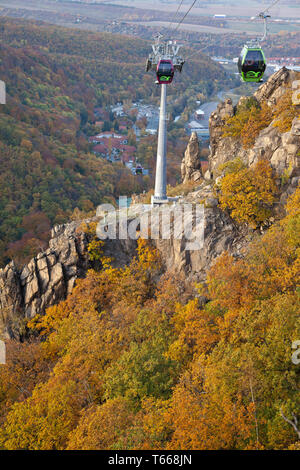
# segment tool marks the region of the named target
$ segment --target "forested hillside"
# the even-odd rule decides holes
[[[99,34],[69,30],[39,23],[17,21],[2,18],[0,22],[0,79],[7,83],[7,105],[0,108],[1,186],[0,211],[0,261],[2,265],[13,257],[21,262],[45,246],[50,226],[68,219],[76,207],[85,212],[93,211],[98,204],[106,200],[114,200],[121,192],[129,194],[140,191],[143,187],[122,164],[113,165],[91,153],[87,138],[93,132],[94,106],[106,107],[119,101],[132,101],[145,98],[158,100],[158,92],[153,84],[154,77],[144,72],[145,58],[149,52],[150,44],[145,41],[103,33]],[[186,66],[186,70],[169,91],[174,97],[174,105],[183,110],[188,97],[200,92],[207,97],[226,83],[226,74],[220,67],[202,57],[198,57]],[[180,102],[175,99],[180,94]]]
[[[139,241],[137,258],[124,268],[112,268],[110,260],[103,256],[102,243],[95,239],[89,246],[90,257],[102,268],[90,270],[66,301],[48,309],[46,316],[35,318],[27,324],[40,337],[21,343],[7,341],[8,365],[0,370],[0,449],[223,449],[300,449],[296,421],[299,417],[299,367],[291,363],[292,343],[300,337],[299,254],[300,186],[286,204],[287,215],[263,236],[252,244],[246,258],[236,260],[225,251],[208,273],[207,283],[198,287],[197,296],[183,277],[164,273],[159,253],[144,241]]]

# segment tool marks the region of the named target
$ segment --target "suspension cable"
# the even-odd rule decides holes
[[[195,56],[197,54],[202,53],[208,49],[211,45],[210,44],[208,45],[199,51],[196,51],[191,54],[191,55],[186,58],[186,60],[188,60]],[[265,14],[278,3],[279,3],[280,0],[276,0],[265,10],[261,13]],[[193,4],[190,9],[187,13],[185,17],[183,18],[181,22],[184,20],[187,15],[194,5],[195,4]],[[196,3],[195,1],[194,3]]]
[[[180,10],[182,5],[183,5],[184,0],[181,0],[176,12],[173,17],[169,24],[169,28],[171,28],[172,24],[174,23],[177,16]]]
[[[196,55],[196,54],[203,53],[213,45],[209,44],[207,46],[202,49],[194,51],[193,53],[186,58],[186,61],[190,59]]]
[[[264,23],[264,34],[260,41],[261,42],[265,41],[267,38],[269,30],[268,29],[268,20],[271,16],[268,14],[267,14],[275,5],[279,3],[280,0],[275,0],[270,6],[259,14],[258,17],[262,19]]]
[[[278,3],[279,3],[280,0],[277,0],[273,2],[267,9],[262,12],[265,13],[266,13]]]
[[[192,4],[181,20],[177,25],[175,29],[174,28],[174,32],[176,32],[187,16],[195,5],[197,1],[198,0],[194,0]]]

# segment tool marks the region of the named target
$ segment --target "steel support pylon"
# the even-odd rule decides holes
[[[166,173],[167,165],[167,118],[166,111],[167,89],[167,85],[162,83],[161,88],[161,96],[160,111],[159,126],[158,139],[157,156],[156,167],[155,188],[155,192],[153,197],[152,195],[152,204],[163,204],[168,202],[167,193]]]

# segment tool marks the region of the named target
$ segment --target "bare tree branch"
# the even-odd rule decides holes
[[[295,414],[293,412],[292,415],[293,420],[288,419],[284,414],[281,408],[280,413],[281,415],[284,420],[289,424],[290,424],[298,436],[298,439],[300,439],[300,430],[298,427],[298,420]]]

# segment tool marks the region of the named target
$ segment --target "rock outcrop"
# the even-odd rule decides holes
[[[153,241],[156,246],[159,250],[169,272],[183,273],[188,282],[204,281],[209,269],[218,257],[226,250],[230,252],[234,257],[240,257],[244,255],[246,251],[250,241],[254,235],[253,231],[247,229],[241,230],[241,228],[236,226],[232,219],[218,207],[218,201],[215,196],[211,185],[204,181],[196,190],[190,193],[180,201],[181,204],[189,203],[194,205],[196,204],[204,206],[204,231],[203,244],[200,249],[187,249],[189,241],[185,238],[184,234],[178,239],[171,238],[165,240],[161,238]],[[194,228],[196,230],[196,225],[203,221],[197,219]]]
[[[0,330],[6,336],[12,337],[17,336],[20,330],[20,323],[22,318],[31,318],[37,314],[43,314],[48,306],[53,305],[66,297],[73,289],[76,279],[84,275],[88,267],[87,244],[87,237],[84,232],[76,233],[79,223],[73,222],[72,223],[55,227],[52,231],[48,250],[40,253],[21,269],[17,269],[13,261],[0,271],[0,309],[1,313],[0,320]]]
[[[24,319],[29,319],[38,314],[44,314],[47,308],[63,300],[71,293],[77,279],[84,277],[90,265],[87,247],[89,242],[89,236],[80,228],[83,221],[55,226],[52,231],[48,249],[40,253],[27,264],[20,269],[15,266],[14,262],[9,263],[4,269],[0,269],[0,337],[17,338],[22,330],[24,323]],[[105,255],[115,257],[115,266],[124,265],[134,256],[136,242],[132,240],[111,240],[105,248]],[[87,219],[86,223],[91,222]]]
[[[283,95],[285,93],[286,87],[291,85],[295,81],[299,80],[300,75],[299,72],[292,71],[284,67],[271,76],[266,82],[262,84],[254,94],[254,96],[260,103],[266,101],[269,106],[274,106]]]
[[[190,181],[196,182],[201,180],[202,176],[200,155],[200,151],[198,137],[196,133],[197,132],[193,132],[187,147],[184,158],[181,165],[181,172],[182,182],[186,183]]]
[[[236,154],[240,149],[240,144],[237,140],[223,137],[225,123],[227,118],[233,117],[235,112],[231,99],[228,99],[224,102],[219,104],[215,112],[211,114],[209,122],[210,134],[210,146],[211,150],[209,158],[209,168],[211,173],[215,173],[219,166],[232,159],[231,154]]]
[[[267,128],[262,130],[256,139],[253,147],[249,149],[243,148],[239,139],[228,137],[223,137],[224,127],[225,121],[227,117],[231,117],[235,115],[237,107],[233,107],[231,100],[228,100],[218,106],[217,110],[210,116],[211,150],[209,161],[210,171],[213,173],[214,177],[218,176],[218,168],[226,162],[234,159],[239,158],[249,166],[254,165],[260,158],[266,158],[270,161],[271,165],[279,175],[288,170],[291,177],[300,175],[300,123],[299,119],[295,118],[290,132],[281,133],[277,127],[274,127],[272,122]],[[300,73],[291,71],[283,68],[271,77],[267,82],[260,86],[253,97],[261,104],[264,100],[272,108],[283,95],[288,87],[292,89],[295,82],[300,79]],[[246,98],[242,97],[239,104]]]

